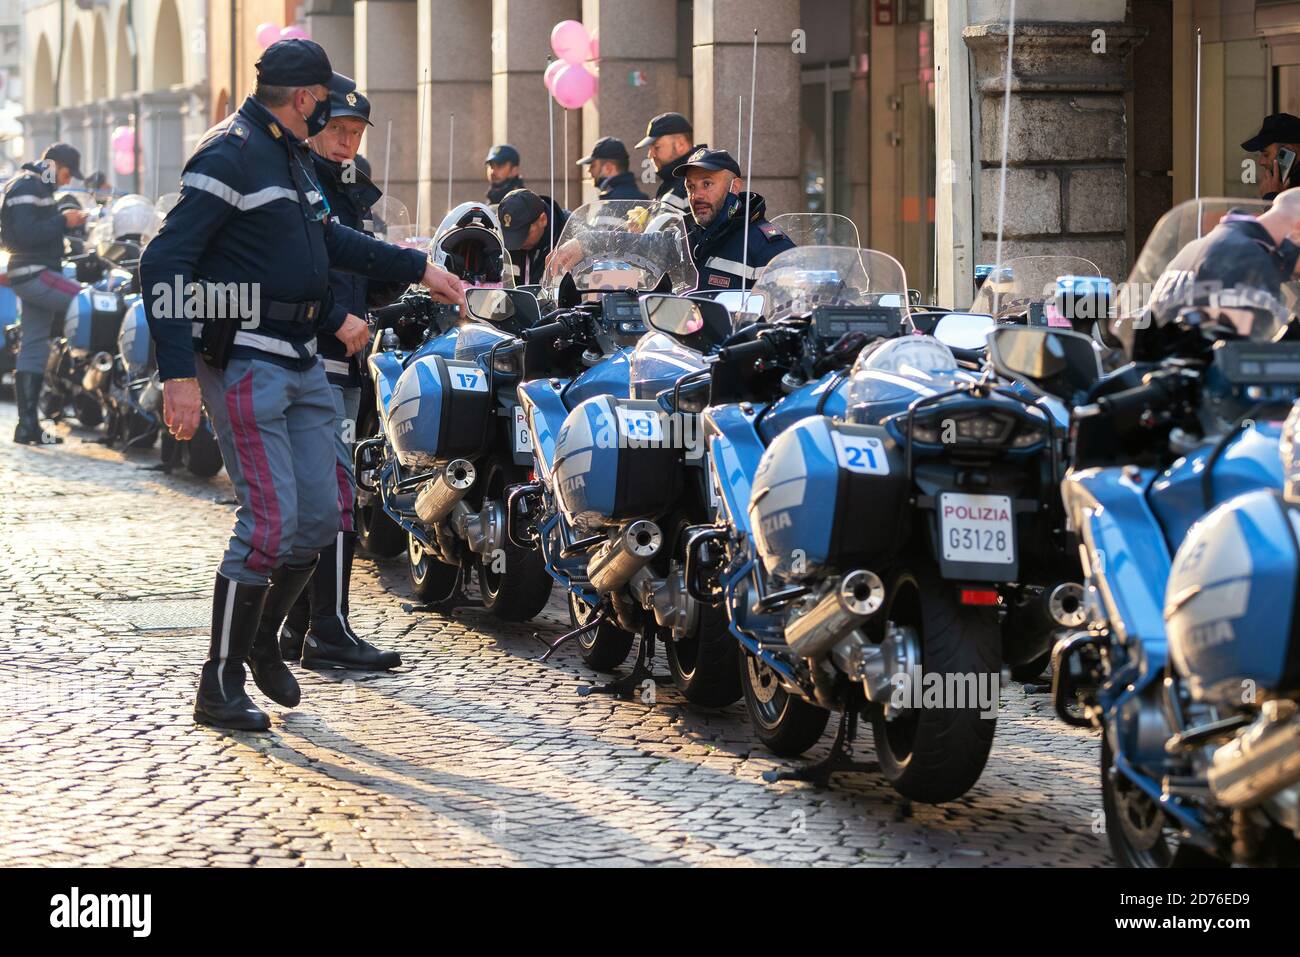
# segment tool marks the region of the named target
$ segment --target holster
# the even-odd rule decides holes
[[[242,322],[236,303],[230,301],[225,309],[217,309],[214,315],[205,315],[201,321],[202,325],[200,336],[200,355],[209,366],[218,370],[224,370],[229,363],[236,335]],[[206,304],[215,302],[213,283],[198,281],[203,293],[203,302]]]

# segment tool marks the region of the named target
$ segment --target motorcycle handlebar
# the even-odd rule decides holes
[[[1106,413],[1119,414],[1131,411],[1140,411],[1153,405],[1161,403],[1173,397],[1173,381],[1163,377],[1153,377],[1142,385],[1110,395],[1099,397],[1096,404]]]
[[[725,362],[753,360],[767,358],[774,354],[775,348],[771,340],[765,337],[748,342],[725,347],[718,351],[718,359]]]
[[[421,303],[419,299],[403,299],[388,306],[370,310],[370,314],[378,328],[386,328],[398,320],[409,317],[419,310]]]
[[[568,329],[568,325],[562,321],[555,321],[530,328],[525,330],[520,333],[521,338],[527,340],[538,339],[550,336],[563,334]]]

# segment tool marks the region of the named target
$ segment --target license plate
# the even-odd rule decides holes
[[[512,417],[514,440],[514,452],[531,452],[533,448],[533,442],[523,407],[515,404],[512,411]]]
[[[954,562],[1009,565],[1015,562],[1015,528],[1011,498],[1006,496],[945,493],[940,495],[939,508],[939,524],[944,560]]]

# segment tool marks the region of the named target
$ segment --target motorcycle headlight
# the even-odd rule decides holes
[[[519,349],[499,352],[493,356],[492,366],[495,373],[506,375],[519,375],[521,371],[521,361],[522,353]]]
[[[1044,441],[1047,434],[1045,428],[1026,425],[1021,425],[1012,439],[1010,447],[1020,449],[1031,447]]]
[[[921,443],[938,445],[942,442],[940,430],[934,422],[915,421],[912,425],[910,436],[913,440]],[[907,420],[905,416],[899,423],[901,432],[908,433]]]

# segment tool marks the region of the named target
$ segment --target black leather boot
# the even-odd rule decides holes
[[[380,651],[357,635],[348,622],[348,593],[356,538],[355,533],[339,532],[333,545],[322,551],[318,568],[310,583],[311,623],[302,648],[302,667],[317,669],[388,670],[400,666],[401,659],[398,653]]]
[[[45,431],[40,422],[39,415],[39,403],[43,380],[43,373],[17,372],[15,376],[15,403],[19,418],[14,435],[14,441],[19,444],[36,445],[58,444],[63,441],[61,437]]]
[[[270,728],[269,716],[254,705],[244,690],[244,663],[250,651],[261,616],[268,589],[263,585],[248,585],[235,582],[218,573],[214,590],[210,649],[208,659],[203,666],[194,708],[194,720],[198,723],[237,730],[264,731]]]
[[[309,584],[302,592],[290,611],[281,628],[279,637],[282,659],[287,662],[297,661],[301,658],[304,640],[310,618]],[[320,574],[324,563],[320,562],[314,574]]]
[[[283,565],[273,571],[264,609],[249,659],[250,670],[259,689],[275,702],[286,707],[294,707],[300,702],[300,689],[294,676],[282,658],[278,636],[287,614],[306,586],[316,566],[314,561],[309,565],[294,567]]]

